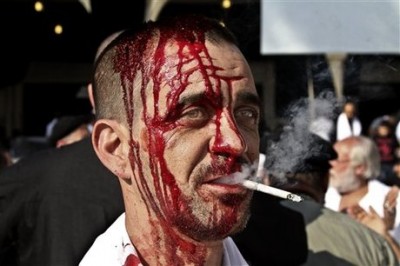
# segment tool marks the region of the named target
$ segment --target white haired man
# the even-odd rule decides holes
[[[334,148],[338,155],[337,159],[331,161],[332,167],[330,171],[330,185],[325,196],[325,206],[334,210],[348,213],[352,213],[354,209],[360,207],[369,213],[371,207],[382,217],[387,221],[387,227],[390,231],[391,235],[400,243],[400,214],[394,210],[399,209],[399,199],[389,200],[387,196],[391,188],[375,179],[380,174],[380,167],[379,152],[376,146],[371,139],[361,136],[353,136],[342,140],[335,143]]]

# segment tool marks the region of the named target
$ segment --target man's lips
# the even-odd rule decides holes
[[[228,175],[222,175],[210,177],[207,178],[201,183],[206,184],[217,184],[224,185],[222,184],[231,185],[237,185],[241,182],[236,181],[233,177],[233,175]]]
[[[206,189],[214,194],[240,194],[244,193],[247,189],[243,187],[240,183],[236,182],[229,182],[225,181],[228,179],[229,181],[229,176],[224,176],[220,177],[210,178],[201,184],[202,189]]]
[[[210,183],[206,183],[201,186],[202,188],[201,190],[205,189],[206,190],[211,193],[218,196],[222,195],[231,194],[243,194],[247,192],[248,191],[246,188],[239,184],[232,185],[228,184]]]
[[[201,187],[206,188],[214,193],[245,193],[246,189],[242,184],[243,181],[252,178],[255,172],[254,170],[256,166],[242,165],[241,171],[233,171],[227,172],[220,168],[214,168],[212,172],[207,172],[209,173],[205,177],[201,183]]]

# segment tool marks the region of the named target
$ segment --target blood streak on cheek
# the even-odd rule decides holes
[[[188,261],[197,265],[203,264],[205,260],[205,250],[179,237],[171,228],[168,217],[176,215],[177,209],[186,217],[185,221],[192,221],[188,227],[198,225],[200,220],[195,216],[190,205],[190,200],[184,196],[178,186],[174,177],[167,167],[166,158],[163,157],[166,145],[163,135],[177,126],[174,122],[165,123],[159,112],[158,105],[162,80],[167,81],[171,90],[167,95],[167,110],[175,110],[178,106],[178,99],[187,86],[189,77],[193,72],[197,71],[202,75],[205,86],[205,98],[210,100],[211,105],[219,112],[217,120],[216,145],[223,147],[224,151],[230,154],[234,154],[231,148],[223,145],[223,137],[221,133],[222,98],[221,81],[227,82],[230,96],[232,92],[231,82],[241,77],[228,78],[219,76],[216,72],[222,68],[214,66],[210,55],[205,45],[205,33],[208,29],[206,25],[202,25],[196,30],[186,30],[183,26],[178,36],[173,26],[170,31],[165,30],[161,33],[152,59],[147,50],[148,40],[153,40],[153,34],[151,30],[141,32],[136,39],[126,40],[123,45],[118,45],[114,62],[114,70],[120,75],[123,99],[128,126],[132,133],[132,124],[135,116],[141,115],[147,127],[147,133],[149,141],[149,162],[142,162],[140,154],[140,144],[131,135],[129,156],[132,169],[135,174],[134,179],[139,189],[142,199],[148,203],[147,209],[149,214],[154,211],[161,225],[169,237],[171,242],[166,246],[171,249],[169,254],[175,254],[177,246],[184,253],[193,254]],[[165,50],[172,39],[174,44],[178,44],[176,75],[168,80],[162,70],[166,60]],[[229,225],[235,225],[237,218],[237,208],[233,208],[223,220]],[[153,193],[149,183],[144,174],[143,166],[149,164],[154,186],[155,196]],[[216,165],[222,171],[232,171],[237,158],[231,158],[226,166]],[[189,58],[198,62],[197,68],[182,71]],[[135,114],[134,103],[141,101],[143,108],[142,113]],[[134,87],[134,80],[140,72],[142,79],[141,86]],[[154,106],[147,106],[146,100],[152,93]],[[177,264],[176,257],[172,255],[167,264]],[[145,90],[151,79],[153,86],[153,91]],[[216,210],[209,219],[215,220],[219,219]],[[229,126],[238,134],[240,133],[232,122]],[[214,204],[212,198],[205,200]],[[215,154],[212,161],[218,161]],[[148,67],[148,62],[153,62],[152,66]],[[141,99],[133,99],[134,95]],[[153,112],[149,112],[149,108],[153,108]],[[149,113],[155,114],[150,118]]]

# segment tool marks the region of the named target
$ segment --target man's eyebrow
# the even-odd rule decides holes
[[[261,102],[260,98],[256,94],[248,92],[239,92],[237,96],[237,101],[240,102],[248,103],[256,105],[256,106],[261,107]]]
[[[257,94],[252,93],[248,92],[239,92],[237,96],[237,101],[242,103],[253,104],[259,107],[261,107],[261,101]],[[181,106],[188,105],[204,100],[206,96],[205,96],[204,92],[199,92],[201,93],[197,93],[189,95],[182,96],[179,100],[178,104]]]
[[[189,95],[187,95],[183,96],[179,99],[178,104],[182,106],[187,105],[189,105],[200,101],[205,98],[204,92],[200,92],[202,93],[197,93]]]

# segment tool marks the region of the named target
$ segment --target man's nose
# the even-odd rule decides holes
[[[230,114],[222,113],[219,118],[216,122],[216,132],[215,136],[211,142],[211,151],[217,155],[232,156],[239,156],[243,154],[247,149],[247,144],[244,139],[241,133],[234,120]]]

